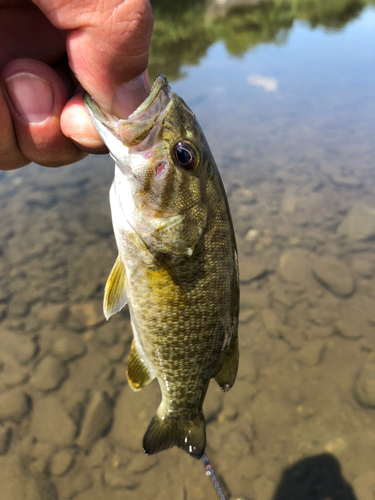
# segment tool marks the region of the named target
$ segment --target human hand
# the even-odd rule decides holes
[[[92,124],[83,102],[83,88],[107,111],[124,119],[148,96],[149,86],[147,71],[148,53],[153,24],[152,12],[149,0],[0,0],[0,170],[10,170],[24,166],[32,161],[45,166],[55,167],[79,161],[88,152],[96,153],[105,152],[104,145]]]

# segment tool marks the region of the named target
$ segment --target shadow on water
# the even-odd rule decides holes
[[[357,500],[352,488],[342,475],[340,463],[333,455],[326,453],[302,459],[293,465],[285,470],[272,500]]]

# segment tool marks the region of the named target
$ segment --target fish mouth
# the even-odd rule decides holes
[[[171,90],[165,76],[161,74],[155,80],[151,88],[149,96],[139,106],[127,119],[120,119],[102,110],[97,102],[85,91],[84,102],[95,127],[110,151],[112,152],[109,144],[107,144],[108,137],[108,133],[112,134],[126,146],[130,147],[139,143],[146,137],[157,119],[160,113],[167,105],[171,94]]]

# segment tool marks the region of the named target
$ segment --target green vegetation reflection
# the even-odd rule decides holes
[[[172,80],[183,77],[181,65],[197,65],[212,44],[218,41],[222,41],[231,55],[239,57],[258,44],[267,43],[281,44],[286,42],[289,31],[296,20],[306,22],[312,28],[321,27],[330,31],[342,29],[346,24],[357,17],[366,6],[375,4],[375,0],[178,0],[151,0],[155,18],[155,25],[151,48],[149,70],[152,79],[162,70]]]

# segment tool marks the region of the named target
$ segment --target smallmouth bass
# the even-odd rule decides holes
[[[137,392],[156,377],[161,388],[162,400],[143,438],[143,449],[148,455],[177,445],[195,458],[201,458],[205,448],[205,425],[202,406],[210,380],[214,378],[223,391],[230,390],[235,380],[239,358],[237,336],[239,305],[238,264],[235,238],[227,200],[220,176],[206,140],[194,114],[180,97],[171,90],[164,76],[156,77],[149,96],[127,120],[120,120],[104,112],[89,95],[85,93],[85,103],[94,124],[116,163],[114,180],[110,192],[110,199],[113,225],[119,254],[108,279],[104,296],[104,313],[107,319],[128,304],[134,336],[127,371],[129,385]]]

